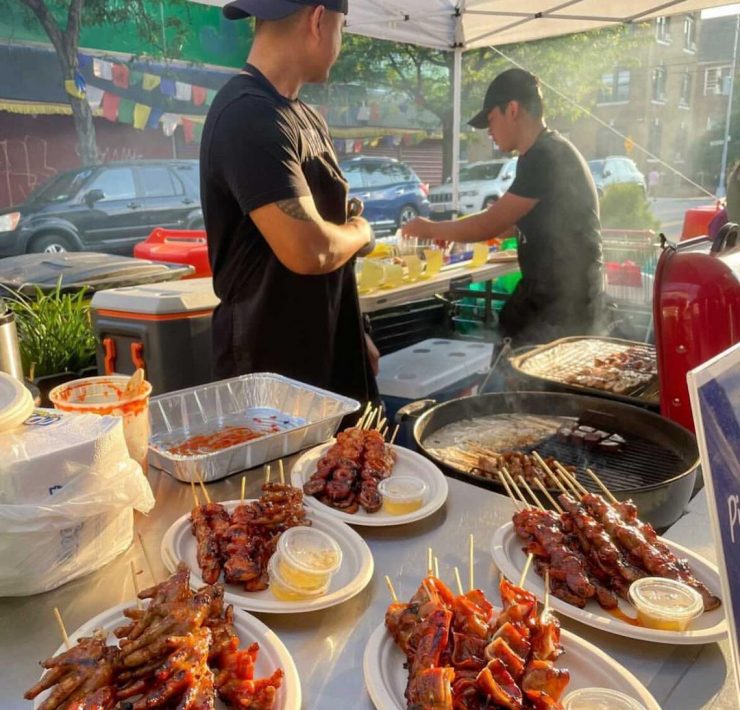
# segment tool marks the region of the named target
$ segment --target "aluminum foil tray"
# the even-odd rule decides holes
[[[272,373],[256,373],[169,393],[152,398],[150,405],[151,436],[149,450],[149,463],[182,481],[214,481],[326,441],[335,434],[343,417],[360,408],[357,401]],[[195,436],[212,434],[231,426],[242,426],[269,432],[260,437],[210,453],[179,455],[167,451]]]
[[[601,358],[636,348],[652,359],[656,359],[655,349],[652,345],[609,337],[583,337],[579,336],[560,339],[544,345],[536,347],[510,359],[511,366],[519,374],[532,379],[540,384],[549,383],[564,391],[595,394],[634,404],[657,404],[659,393],[657,373],[647,378],[641,373],[634,386],[630,387],[619,393],[566,381],[568,377],[577,373],[584,368],[592,367],[595,357]],[[629,371],[625,370],[625,375],[629,375]]]

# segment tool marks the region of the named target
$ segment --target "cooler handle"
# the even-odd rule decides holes
[[[104,375],[111,375],[115,372],[116,356],[116,344],[113,338],[108,337],[103,339],[102,343],[104,352]]]
[[[144,347],[142,342],[132,342],[130,348],[131,359],[135,369],[140,368],[146,370],[143,352]]]

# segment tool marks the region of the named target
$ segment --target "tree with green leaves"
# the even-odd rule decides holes
[[[500,51],[492,47],[466,52],[463,63],[462,110],[463,119],[479,111],[487,84],[500,72],[516,63],[538,75],[544,83],[552,86],[560,93],[544,88],[547,118],[564,116],[575,120],[582,112],[578,105],[590,108],[596,104],[603,75],[617,66],[626,67],[635,65],[638,60],[635,48],[645,38],[639,33],[622,26],[507,46]],[[453,106],[453,53],[449,52],[373,39],[355,35],[346,35],[344,47],[332,72],[332,81],[351,82],[360,77],[363,82],[382,84],[404,93],[421,108],[428,110],[439,118],[443,132],[443,175],[450,176],[452,161]]]
[[[55,50],[62,71],[63,81],[74,81],[79,70],[78,55],[80,29],[84,27],[133,23],[143,42],[152,56],[175,57],[182,42],[182,35],[190,29],[178,18],[170,16],[165,19],[162,4],[153,0],[124,0],[111,2],[111,0],[19,0],[27,10],[25,21],[39,23],[49,38]],[[82,164],[95,163],[98,154],[92,112],[86,99],[68,93],[67,98],[70,104],[79,145],[78,152]],[[184,0],[168,0],[168,4],[180,4]],[[0,10],[4,3],[17,0],[0,0]]]

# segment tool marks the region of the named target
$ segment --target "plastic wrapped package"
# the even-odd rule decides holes
[[[154,507],[154,496],[140,466],[128,456],[120,418],[91,415],[69,415],[51,411],[38,410],[25,424],[0,437],[0,596],[17,596],[45,592],[102,567],[127,549],[133,540],[133,511],[149,512]]]

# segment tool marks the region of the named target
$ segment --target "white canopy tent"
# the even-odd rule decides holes
[[[529,41],[627,23],[636,23],[662,16],[687,13],[728,4],[729,0],[349,0],[347,31],[371,37],[455,52],[453,79],[454,122],[452,186],[454,204],[457,204],[461,115],[462,55],[464,51],[491,45],[499,46],[507,44]],[[202,3],[222,6],[227,0],[195,0]]]

